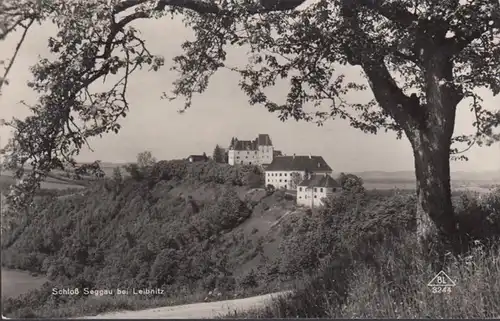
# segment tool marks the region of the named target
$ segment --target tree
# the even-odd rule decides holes
[[[294,172],[292,173],[291,174],[291,179],[290,184],[291,182],[291,187],[292,189],[296,189],[298,184],[301,182],[302,178],[302,177],[299,172]]]
[[[268,184],[265,189],[266,191],[266,193],[268,196],[273,194],[276,190],[274,186],[275,185],[269,184]]]
[[[120,167],[116,167],[113,169],[112,176],[112,180],[119,186],[121,186],[123,183],[123,176]]]
[[[150,151],[146,151],[139,153],[137,156],[137,166],[138,166],[140,170],[144,171],[152,168],[156,162],[156,159],[155,159]]]
[[[340,185],[343,191],[346,191],[352,193],[361,193],[365,191],[362,178],[353,174],[349,174],[341,173],[340,174],[338,178],[338,182]]]
[[[218,163],[225,163],[225,157],[224,150],[217,144],[213,152],[213,160]]]
[[[264,172],[257,166],[251,166],[251,169],[247,172],[245,176],[244,183],[250,187],[255,188],[262,187],[265,183],[265,179]]]
[[[131,163],[124,166],[124,170],[135,180],[139,181],[144,179],[145,178],[144,171],[142,171],[136,163]]]
[[[305,1],[269,0],[239,2],[187,0],[183,1],[161,0],[93,0],[71,3],[64,0],[38,1],[34,7],[31,1],[3,0],[2,32],[6,34],[16,26],[31,28],[35,21],[53,21],[60,31],[48,40],[55,60],[41,60],[32,70],[34,80],[28,85],[40,94],[38,103],[31,108],[34,114],[23,120],[14,119],[8,124],[15,129],[14,138],[7,147],[6,164],[29,163],[43,174],[27,177],[9,200],[21,204],[26,202],[47,171],[68,165],[90,137],[121,129],[118,120],[128,112],[126,90],[129,76],[142,67],[158,70],[164,63],[163,58],[151,54],[132,23],[139,19],[157,18],[172,14],[182,14],[186,25],[194,30],[195,40],[183,43],[184,54],[174,58],[175,68],[180,74],[168,99],[185,98],[185,109],[190,108],[192,96],[206,90],[211,76],[222,67],[241,74],[240,88],[248,95],[250,104],[260,104],[272,112],[277,112],[282,121],[292,118],[322,124],[325,120],[338,117],[349,120],[351,126],[373,135],[381,130],[396,131],[398,139],[405,135],[413,148],[417,183],[419,234],[428,234],[430,219],[444,234],[456,235],[458,231],[450,199],[450,156],[459,152],[455,143],[489,145],[500,138],[493,130],[500,124],[500,112],[485,110],[476,88],[487,88],[496,96],[500,91],[500,45],[497,40],[500,32],[500,12],[498,0],[420,2],[411,0],[377,1],[366,0],[318,1],[303,8],[295,9]],[[453,135],[457,105],[462,102],[471,106],[476,132],[471,135]],[[245,46],[251,50],[249,63],[244,66],[228,66],[224,63],[228,46]],[[290,90],[284,102],[278,103],[267,97],[265,88],[276,85],[280,78],[290,80]],[[344,65],[361,68],[368,84],[349,81],[338,69]],[[110,74],[121,74],[110,91],[96,93],[87,89]],[[370,88],[375,99],[365,102],[350,102],[349,94]],[[303,107],[310,105],[330,108],[311,111]]]

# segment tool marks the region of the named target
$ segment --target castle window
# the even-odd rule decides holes
[[[279,181],[282,182],[281,178]]]
[[[302,187],[299,187],[299,191],[302,191]]]
[[[287,173],[284,173],[284,176],[287,176]]]
[[[280,173],[279,176],[282,176],[282,173]]]
[[[317,188],[314,188],[314,192],[317,192]]]
[[[317,198],[316,194],[315,196],[314,194],[314,198]]]
[[[323,192],[323,188],[320,188],[320,192]]]

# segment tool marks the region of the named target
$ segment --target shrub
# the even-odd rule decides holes
[[[308,275],[295,288],[295,293],[274,300],[264,308],[242,315],[246,317],[284,318],[296,317],[359,318],[486,318],[497,317],[500,313],[500,297],[496,295],[500,290],[500,260],[500,243],[498,230],[491,229],[487,243],[475,239],[467,253],[453,254],[449,245],[439,238],[434,240],[440,253],[422,251],[415,234],[415,198],[410,195],[393,195],[388,197],[372,196],[360,194],[350,195],[343,194],[338,198],[329,200],[326,207],[318,216],[302,217],[293,228],[282,249],[281,257],[285,259],[285,267]],[[482,219],[466,221],[481,227],[489,216],[490,226],[497,226],[500,207],[498,189],[489,194],[479,197],[470,194],[462,196],[455,200],[456,213],[462,217],[473,216]],[[426,285],[441,269],[460,285],[452,288],[450,294],[435,294]],[[441,255],[441,263],[436,267],[437,255]],[[479,231],[477,226],[470,226],[469,231]],[[309,272],[317,268],[318,274]]]
[[[266,194],[269,196],[273,194],[276,190],[274,186],[270,184],[269,183],[266,187]]]

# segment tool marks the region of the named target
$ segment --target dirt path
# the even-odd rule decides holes
[[[281,295],[288,293],[286,292],[281,292],[241,299],[229,300],[213,302],[207,302],[173,306],[136,311],[126,311],[100,314],[96,316],[84,317],[81,319],[112,319],[116,318],[121,319],[148,319],[159,318],[163,319],[204,318],[215,318],[237,311],[247,311],[262,306],[272,298]]]

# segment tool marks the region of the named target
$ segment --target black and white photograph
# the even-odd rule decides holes
[[[491,0],[0,0],[0,104],[1,316],[10,319],[293,319],[300,318],[359,319],[500,319],[500,1]]]

